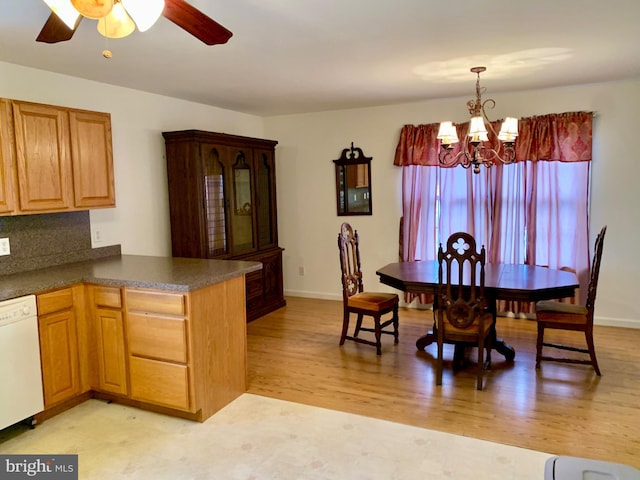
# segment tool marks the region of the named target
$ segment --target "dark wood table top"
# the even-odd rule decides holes
[[[535,301],[567,297],[571,297],[579,286],[577,278],[573,273],[544,267],[514,264],[485,264],[485,294],[488,299],[498,300]],[[438,285],[438,262],[434,260],[391,263],[381,268],[376,272],[381,283],[403,291],[414,293],[435,293]]]

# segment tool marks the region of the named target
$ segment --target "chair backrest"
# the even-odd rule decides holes
[[[485,249],[483,245],[479,254],[476,250],[476,242],[472,235],[462,232],[453,233],[448,239],[445,251],[440,243],[438,255],[439,267],[438,276],[439,280],[438,309],[445,309],[448,321],[457,328],[467,328],[471,326],[478,315],[486,311],[487,305],[484,295],[485,271]]]
[[[600,268],[604,239],[607,227],[606,224],[599,233],[596,239],[590,275],[590,280],[588,290],[586,306],[589,315],[592,320],[595,301]]]
[[[343,290],[343,300],[351,296],[363,291],[362,274],[361,269],[359,249],[359,239],[357,231],[354,231],[350,224],[346,223],[342,223],[340,232],[338,236],[338,244],[340,256],[341,272],[341,279]]]

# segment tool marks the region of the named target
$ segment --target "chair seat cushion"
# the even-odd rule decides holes
[[[348,307],[378,312],[391,309],[395,305],[399,303],[399,298],[397,294],[388,293],[366,292],[360,292],[348,298]]]
[[[587,308],[583,306],[579,305],[564,303],[556,301],[538,301],[535,306],[536,313],[553,313],[560,314],[583,315],[587,315]]]

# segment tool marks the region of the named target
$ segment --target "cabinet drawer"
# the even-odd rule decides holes
[[[94,286],[93,289],[94,298],[94,302],[96,306],[101,306],[115,308],[122,308],[122,303],[120,289],[116,287]]]
[[[142,314],[128,313],[127,318],[127,329],[130,354],[178,362],[187,363],[187,353],[186,322],[181,318],[160,317]]]
[[[130,357],[130,373],[131,395],[133,399],[184,410],[189,410],[189,397],[188,370],[186,366],[142,358]]]
[[[134,290],[126,289],[126,305],[128,311],[135,311],[155,313],[182,316],[186,315],[185,306],[184,295],[176,293],[171,293],[155,291]]]
[[[70,309],[73,307],[73,293],[71,288],[67,288],[58,290],[44,294],[37,295],[37,305],[38,315],[45,315],[54,312]]]
[[[248,299],[257,297],[263,295],[263,282],[262,271],[252,272],[246,275],[246,296]]]

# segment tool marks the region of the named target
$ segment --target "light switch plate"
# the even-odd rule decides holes
[[[9,238],[0,238],[0,256],[9,255],[10,255],[10,245]]]

